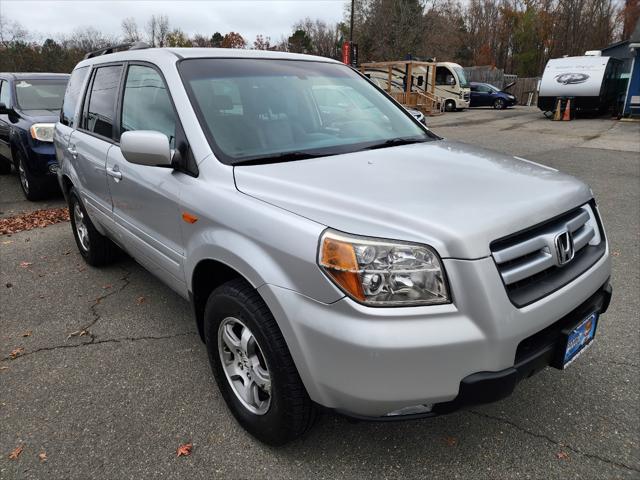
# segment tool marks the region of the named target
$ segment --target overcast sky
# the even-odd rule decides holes
[[[342,20],[345,0],[212,0],[189,1],[173,0],[104,0],[46,0],[42,1],[22,0],[0,0],[0,14],[13,21],[17,21],[34,36],[43,38],[61,33],[67,34],[78,28],[93,27],[106,33],[121,35],[121,21],[127,17],[135,18],[141,31],[151,14],[167,14],[171,28],[179,28],[189,35],[200,33],[209,36],[217,31],[224,33],[231,31],[239,32],[247,41],[252,42],[257,34],[271,37],[272,41],[278,41],[283,34],[290,34],[293,23],[305,17],[318,18],[330,23]]]

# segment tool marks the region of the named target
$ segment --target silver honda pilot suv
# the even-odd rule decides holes
[[[590,346],[611,297],[609,252],[603,227],[590,187],[574,178],[527,160],[441,139],[355,70],[330,59],[275,52],[217,49],[150,49],[137,45],[125,51],[106,50],[88,55],[73,71],[55,133],[59,180],[69,204],[72,230],[80,252],[90,266],[106,265],[122,249],[192,304],[199,333],[206,344],[213,373],[229,409],[245,429],[265,443],[282,444],[307,432],[321,407],[362,419],[384,420],[433,416],[509,396],[519,381],[548,366],[564,369]]]

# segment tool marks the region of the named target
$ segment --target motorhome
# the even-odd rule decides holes
[[[616,58],[594,55],[589,51],[590,55],[550,59],[547,63],[541,80],[538,101],[538,107],[544,112],[550,112],[555,109],[558,99],[571,99],[574,110],[580,112],[591,112],[604,113],[617,105],[618,98],[622,91],[623,83],[620,79],[620,69],[622,62]]]
[[[435,66],[435,75],[430,67],[417,66],[412,69],[411,78],[411,91],[430,91],[432,79],[435,76],[435,95],[441,100],[443,108],[447,111],[462,110],[469,107],[470,95],[470,86],[463,68],[458,64],[450,62],[437,62]],[[364,74],[382,89],[387,90],[389,79],[387,68],[367,68]],[[391,87],[392,91],[405,91],[405,82],[406,72],[394,67],[392,74]]]

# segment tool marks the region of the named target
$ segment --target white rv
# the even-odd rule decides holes
[[[435,72],[435,94],[441,101],[445,110],[450,111],[461,110],[469,107],[470,93],[470,86],[465,75],[464,69],[458,64],[450,62],[437,62]],[[411,91],[431,91],[431,85],[432,73],[429,67],[414,66],[412,70]],[[383,68],[368,68],[364,71],[366,76],[383,90],[387,90],[388,77],[388,70]],[[397,68],[393,69],[391,90],[395,92],[405,91],[404,79],[407,72]]]

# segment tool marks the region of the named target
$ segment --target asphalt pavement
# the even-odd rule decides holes
[[[556,122],[546,121],[536,109],[522,107],[501,112],[482,110],[447,114],[427,119],[434,131],[444,136],[518,155],[566,171],[590,183],[598,200],[613,253],[613,303],[601,321],[593,347],[564,372],[548,369],[520,384],[513,396],[500,402],[433,419],[393,423],[353,423],[337,415],[324,414],[306,438],[281,448],[265,447],[243,431],[228,412],[211,375],[204,345],[199,339],[189,305],[128,257],[105,269],[86,267],[73,242],[69,222],[0,237],[0,479],[255,478],[466,478],[522,479],[574,478],[589,479],[640,478],[640,315],[640,124],[597,119]],[[15,176],[0,177],[0,217],[62,205],[60,197],[37,205],[22,199]],[[190,457],[176,457],[176,448],[185,442],[194,444]],[[18,446],[24,447],[17,460],[8,456]],[[12,360],[10,353],[21,348],[21,355]]]

